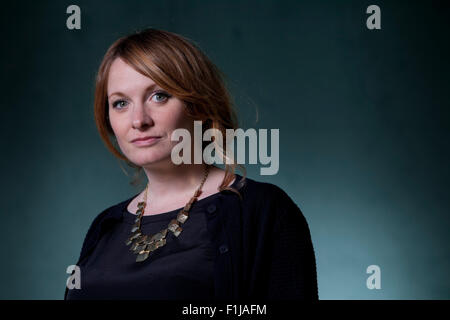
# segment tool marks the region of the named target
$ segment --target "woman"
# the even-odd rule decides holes
[[[99,69],[96,81],[95,102],[95,119],[100,135],[111,152],[138,170],[143,170],[149,182],[142,192],[103,211],[92,223],[85,238],[77,265],[81,271],[81,289],[66,289],[65,299],[96,299],[213,300],[254,298],[267,299],[318,299],[315,258],[308,225],[300,209],[284,191],[273,184],[254,181],[234,172],[236,165],[225,160],[230,156],[220,148],[226,170],[204,163],[175,165],[171,157],[172,149],[179,142],[171,140],[172,132],[181,128],[193,133],[193,120],[202,121],[202,130],[213,128],[221,131],[225,138],[225,129],[237,129],[237,120],[221,72],[192,42],[176,34],[154,29],[148,29],[117,40],[107,51]]]

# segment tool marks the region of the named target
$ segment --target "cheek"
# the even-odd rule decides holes
[[[114,118],[113,116],[112,120],[110,117],[110,121],[111,127],[118,141],[122,140],[124,137],[126,132],[126,128],[120,120],[121,119]]]
[[[159,122],[169,135],[169,138],[172,132],[177,129],[182,128],[188,129],[189,131],[193,132],[194,124],[192,119],[185,114],[183,110],[176,110],[176,111],[169,113],[166,114],[158,120],[160,120]],[[154,122],[158,123],[158,121]]]
[[[194,128],[194,119],[189,116],[185,111],[184,108],[182,109],[180,109],[176,116],[175,123],[176,121],[176,126],[180,128],[185,128],[190,130]]]

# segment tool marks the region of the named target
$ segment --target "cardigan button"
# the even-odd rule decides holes
[[[213,204],[211,204],[207,207],[207,211],[210,213],[211,213],[215,212],[216,208],[217,207]]]
[[[226,245],[221,245],[219,248],[220,253],[222,254],[227,252],[228,250],[228,246]]]

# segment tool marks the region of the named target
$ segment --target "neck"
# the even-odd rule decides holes
[[[148,179],[148,199],[156,199],[160,200],[164,199],[168,200],[175,195],[179,195],[188,193],[193,195],[199,186],[205,174],[206,164],[184,164],[176,165],[171,162],[168,162],[157,167],[149,166],[143,168]],[[206,181],[202,188],[203,190],[206,183]]]

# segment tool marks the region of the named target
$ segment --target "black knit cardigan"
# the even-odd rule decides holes
[[[249,178],[242,180],[242,175],[236,174],[236,185],[242,197],[242,201],[234,192],[222,190],[214,203],[209,204],[204,213],[207,220],[207,228],[216,250],[214,273],[215,296],[211,297],[211,301],[276,300],[318,300],[316,265],[315,255],[308,224],[301,210],[283,190],[274,184],[256,181]],[[136,195],[101,212],[93,221],[85,237],[77,265],[81,266],[95,247],[101,236],[112,228],[115,223],[120,223],[123,217],[123,211]],[[67,287],[64,297],[65,299],[68,291]]]

